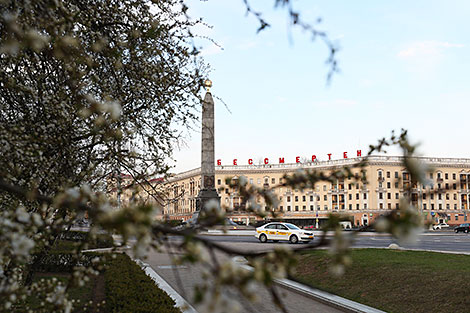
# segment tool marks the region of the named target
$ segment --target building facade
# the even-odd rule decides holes
[[[290,175],[301,169],[321,171],[328,173],[346,166],[350,168],[353,174],[361,174],[361,169],[356,167],[362,158],[354,158],[308,163],[227,166],[216,166],[215,184],[221,198],[222,209],[226,210],[229,218],[236,222],[243,223],[254,222],[257,217],[246,211],[243,200],[236,191],[227,184],[227,179],[238,179],[243,175],[249,184],[264,188],[271,188],[279,201],[278,207],[274,208],[282,220],[293,222],[300,225],[312,225],[319,226],[332,213],[340,214],[350,219],[354,226],[362,226],[370,224],[378,217],[399,207],[400,199],[407,191],[411,189],[411,202],[423,215],[425,219],[434,223],[443,222],[458,224],[469,221],[470,217],[469,205],[470,185],[470,159],[442,158],[417,158],[418,162],[425,164],[433,169],[426,173],[427,185],[411,185],[410,176],[403,167],[403,157],[373,156],[368,158],[368,165],[364,167],[366,182],[352,178],[339,179],[335,183],[325,182],[318,182],[314,188],[299,190],[280,186],[284,175]],[[200,169],[195,169],[172,176],[165,183],[167,198],[162,213],[171,219],[188,220],[196,210],[196,198],[201,186]],[[260,199],[260,205],[264,205]]]

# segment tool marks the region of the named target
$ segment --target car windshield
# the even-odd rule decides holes
[[[286,226],[290,229],[298,230],[301,229],[296,226],[292,224],[288,223],[284,224]]]

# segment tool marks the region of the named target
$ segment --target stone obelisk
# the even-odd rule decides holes
[[[201,187],[196,202],[196,209],[199,218],[206,208],[206,204],[210,201],[212,205],[216,205],[220,209],[220,198],[215,187],[215,158],[214,137],[215,133],[214,122],[214,102],[210,90],[212,83],[208,78],[204,83],[206,89],[206,93],[203,101],[202,114],[202,130],[201,153]]]

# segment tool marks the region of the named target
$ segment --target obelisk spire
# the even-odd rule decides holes
[[[202,112],[202,130],[201,153],[201,187],[205,189],[215,189],[215,182],[214,184],[215,176],[215,150],[214,145],[215,141],[214,134],[215,129],[214,124],[214,104],[212,96],[210,92],[210,87],[212,86],[212,82],[207,78],[204,83],[206,89],[206,93],[203,101]]]
[[[209,88],[212,87],[212,83],[209,79],[205,79],[204,85],[206,89],[206,93],[203,101],[202,110],[202,128],[201,151],[201,187],[196,202],[196,210],[199,211],[206,209],[206,204],[210,201],[218,207],[220,207],[220,198],[215,188],[215,138],[214,115],[214,102]]]

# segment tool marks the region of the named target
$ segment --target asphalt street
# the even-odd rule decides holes
[[[408,249],[427,250],[466,253],[470,253],[470,235],[462,233],[455,234],[449,231],[441,231],[443,232],[424,233],[418,236],[416,242],[412,243],[403,243],[399,242],[391,236],[377,233],[373,233],[361,234],[353,238],[352,248],[365,248],[369,247],[376,248],[387,248],[390,244],[395,243],[404,248]],[[254,250],[263,249],[270,249],[277,245],[283,245],[294,246],[287,242],[271,243],[262,244],[253,236],[242,235],[244,236],[231,235],[235,232],[231,232],[230,235],[218,236],[203,236],[204,238],[230,245],[239,246],[241,245]],[[320,240],[317,235],[315,241]]]
[[[174,265],[167,252],[152,251],[146,261],[153,269],[190,303],[194,305],[193,299],[195,286],[204,284],[207,280],[203,275],[204,269],[202,265]],[[420,250],[443,251],[454,253],[470,253],[470,235],[464,234],[455,234],[449,231],[441,231],[437,232],[429,232],[421,234],[413,244],[399,244],[403,248]],[[303,244],[294,245],[287,242],[273,243],[261,243],[247,231],[232,231],[227,235],[202,235],[203,238],[243,251],[261,251],[270,250],[279,244],[288,247],[299,247]],[[241,312],[279,312],[279,308],[274,305],[270,294],[262,285],[256,285],[253,290],[259,300],[250,304],[238,291],[231,288],[224,288],[223,293],[225,298],[238,302],[241,306]],[[309,297],[278,286],[277,288],[289,312],[342,312],[336,308],[328,306]],[[362,233],[354,237],[352,248],[364,248],[368,247],[381,248],[386,248],[392,243],[397,243],[395,239],[390,236],[376,233]],[[228,256],[217,253],[218,262],[228,261]],[[195,305],[199,312],[206,312],[207,308]],[[170,241],[180,241],[178,237],[170,237]],[[179,251],[173,251],[175,257]],[[344,235],[352,235],[346,231]],[[235,235],[239,233],[244,235]]]

